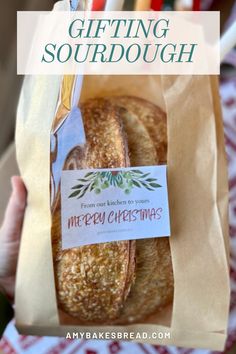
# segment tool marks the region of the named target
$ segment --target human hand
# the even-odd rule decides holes
[[[0,229],[0,289],[4,291],[10,298],[14,298],[15,282],[16,268],[17,262],[23,221],[26,203],[27,192],[21,177],[17,176],[13,176],[11,179],[12,189],[12,193],[7,206],[3,223]]]

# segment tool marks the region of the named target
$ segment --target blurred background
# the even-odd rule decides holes
[[[54,2],[53,0],[15,0],[5,1],[1,0],[0,21],[0,85],[0,122],[1,126],[0,133],[0,155],[3,153],[13,138],[16,112],[16,108],[18,100],[22,79],[22,77],[16,75],[16,39],[17,17],[17,11],[28,11],[51,10]]]
[[[17,11],[28,11],[51,10],[54,4],[54,0],[1,0],[0,23],[0,129],[0,224],[10,192],[10,176],[17,173],[13,140],[17,104],[23,77],[16,75],[16,27]],[[221,65],[220,90],[224,123],[226,148],[228,163],[230,195],[230,206],[229,211],[230,221],[231,258],[230,262],[231,284],[231,302],[228,340],[224,353],[231,354],[236,354],[236,52],[234,48],[226,57]],[[9,354],[19,353],[55,354],[59,353],[70,354],[76,353],[93,354],[117,353],[122,354],[126,353],[139,354],[143,353],[150,354],[220,354],[204,350],[195,350],[170,347],[164,347],[113,341],[69,341],[62,338],[44,338],[25,336],[18,336],[13,323],[11,323],[0,341],[0,353]],[[210,11],[220,11],[221,19],[221,34],[236,20],[236,0],[178,0],[174,1],[170,0],[163,1],[159,0],[148,1],[143,0],[137,2],[143,5],[150,3],[153,10],[166,9],[186,10],[199,9]],[[133,9],[135,0],[125,0],[125,9]],[[105,0],[94,0],[98,7],[104,7]],[[79,0],[71,0],[72,4]]]

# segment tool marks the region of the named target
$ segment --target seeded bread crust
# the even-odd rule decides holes
[[[58,301],[60,308],[68,314],[79,319],[80,323],[110,323],[119,317],[124,302],[130,290],[131,285],[134,280],[135,266],[135,241],[124,241],[90,245],[62,251],[61,245],[60,197],[57,197],[52,218],[52,240],[55,276]],[[120,116],[120,109],[104,99],[89,100],[81,106],[87,143],[83,151],[78,147],[72,150],[65,163],[64,169],[99,168],[106,168],[125,167],[129,166],[128,148]]]

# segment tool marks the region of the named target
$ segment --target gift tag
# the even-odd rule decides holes
[[[62,248],[66,249],[90,244],[134,239],[138,239],[155,237],[170,236],[170,227],[167,186],[166,171],[166,166],[162,165],[160,166],[152,166],[109,169],[67,170],[62,172],[61,187],[61,211],[62,233]]]

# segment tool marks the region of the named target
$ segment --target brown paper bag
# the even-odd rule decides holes
[[[53,268],[51,240],[50,185],[50,133],[55,114],[59,89],[59,78],[29,78],[25,81],[18,110],[16,137],[17,157],[20,170],[28,191],[28,202],[23,231],[18,268],[16,291],[16,325],[20,332],[25,334],[66,336],[68,332],[79,332],[84,331],[97,334],[102,331],[128,333],[147,332],[148,338],[137,341],[155,344],[222,350],[225,344],[229,303],[228,244],[227,203],[228,198],[226,164],[224,148],[223,133],[218,93],[217,78],[202,76],[85,76],[81,96],[81,101],[91,97],[127,94],[145,98],[167,111],[168,146],[168,187],[171,223],[171,235],[170,240],[174,277],[174,296],[173,305],[151,316],[142,323],[123,326],[75,326],[60,315],[57,305]],[[161,338],[151,338],[154,332],[169,333]]]

